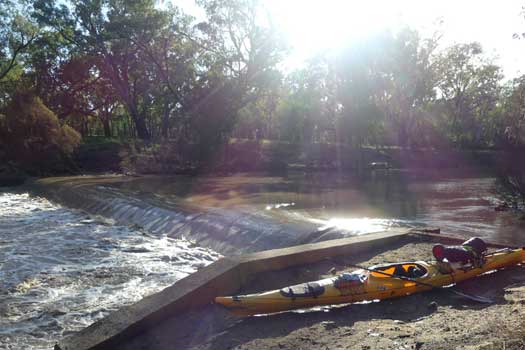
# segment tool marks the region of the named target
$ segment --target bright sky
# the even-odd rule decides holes
[[[475,0],[310,0],[261,0],[283,32],[292,47],[291,57],[286,61],[286,66],[292,68],[300,66],[302,62],[319,50],[335,49],[344,41],[387,27],[397,28],[407,25],[429,35],[437,29],[437,23],[440,18],[444,21],[440,27],[443,34],[442,47],[457,42],[477,41],[481,43],[486,53],[497,58],[497,63],[501,65],[507,78],[512,78],[520,72],[525,74],[525,40],[512,39],[514,33],[525,32],[525,20],[521,14],[522,8],[525,4],[525,0],[503,0],[497,1]],[[192,0],[173,0],[191,14],[197,10],[192,4]]]

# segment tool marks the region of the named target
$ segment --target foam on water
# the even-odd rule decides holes
[[[149,235],[136,228],[116,225],[106,219],[89,217],[81,212],[55,205],[44,199],[31,197],[24,193],[0,193],[0,349],[50,349],[58,339],[87,326],[124,305],[132,303],[145,296],[159,291],[200,268],[216,260],[221,255],[211,250],[199,247],[186,240]]]

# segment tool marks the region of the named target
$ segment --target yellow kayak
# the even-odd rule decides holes
[[[480,266],[446,271],[447,265],[436,262],[430,263],[422,261],[380,265],[371,267],[371,270],[383,271],[383,273],[359,270],[320,280],[287,287],[277,290],[253,294],[222,297],[216,297],[215,302],[228,308],[231,312],[243,316],[271,313],[294,309],[325,305],[356,302],[368,300],[379,300],[403,296],[432,289],[429,285],[440,287],[449,285],[475,277],[486,272],[518,264],[525,261],[525,251],[523,247],[519,249],[508,249],[487,254]],[[415,280],[425,285],[385,275],[392,274]]]

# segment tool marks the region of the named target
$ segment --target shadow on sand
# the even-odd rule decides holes
[[[240,348],[260,349],[251,345],[246,348],[246,344],[258,340],[265,342],[282,338],[297,331],[307,336],[299,339],[305,348],[315,348],[315,335],[309,335],[308,331],[314,327],[328,327],[332,329],[346,329],[349,336],[353,333],[352,328],[357,322],[377,320],[392,320],[399,324],[413,324],[434,314],[438,306],[460,311],[466,310],[483,312],[494,305],[480,304],[442,290],[436,290],[408,296],[402,298],[362,304],[355,304],[287,312],[277,314],[246,318],[238,318],[219,306],[211,305],[176,316],[151,329],[146,333],[123,343],[119,349],[213,349],[222,350]],[[492,298],[497,306],[510,303],[505,297],[506,289],[525,285],[525,266],[518,266],[463,282],[454,288],[464,292]],[[315,268],[323,270],[334,262],[322,262]],[[359,261],[364,261],[378,252],[371,252],[359,257]],[[267,284],[282,283],[277,275],[273,282],[260,284],[257,288]],[[305,276],[298,275],[291,280],[301,280],[305,281]],[[282,347],[276,340],[275,348]],[[316,269],[312,268],[311,274],[315,274]],[[283,277],[294,275],[283,273]],[[268,276],[260,280],[268,280]]]

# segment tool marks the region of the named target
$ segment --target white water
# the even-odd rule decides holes
[[[0,193],[0,349],[51,349],[60,338],[85,327],[124,305],[132,303],[145,296],[159,291],[200,268],[216,260],[221,255],[208,249],[197,247],[188,241],[146,234],[135,228],[115,225],[101,218],[91,218],[81,212],[61,207],[41,198],[33,198],[24,193],[8,193]]]

